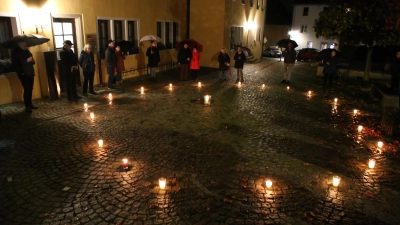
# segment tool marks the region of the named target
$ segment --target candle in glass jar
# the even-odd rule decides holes
[[[205,95],[204,98],[204,103],[206,106],[210,106],[211,101],[210,100],[211,96],[209,95]]]
[[[290,86],[287,86],[287,90],[291,89],[290,88]]]
[[[358,128],[358,132],[361,132],[363,130],[363,126],[359,125]]]
[[[201,82],[198,82],[198,87],[201,88]]]
[[[164,178],[160,178],[159,181],[159,185],[160,189],[165,189],[166,185],[166,179]]]
[[[375,166],[375,160],[374,159],[370,159],[368,163],[369,168],[373,169]]]
[[[128,169],[128,160],[129,159],[125,158],[122,160],[122,163],[123,169]]]
[[[355,109],[353,111],[354,115],[357,115],[358,111],[359,110]]]
[[[383,142],[379,141],[377,144],[379,148],[382,148],[383,146]]]
[[[169,87],[172,88],[172,83],[171,84],[170,82]]]
[[[103,140],[101,139],[99,140],[98,141],[98,145],[100,148],[103,147]]]
[[[262,84],[262,88],[265,88],[265,84]]]
[[[141,94],[144,94],[144,87],[141,87]]]
[[[338,101],[338,99],[336,98],[334,98],[334,102],[337,103]]]
[[[310,97],[312,92],[310,90],[309,92],[308,90],[308,94]]]
[[[268,188],[272,187],[272,181],[270,180],[266,180],[266,187]]]
[[[341,178],[340,177],[335,175],[334,177],[333,175],[333,186],[337,187],[339,185]]]
[[[109,93],[109,99],[112,100],[113,98],[112,93]]]
[[[238,86],[242,85],[241,84],[240,80],[238,83]]]
[[[87,110],[88,108],[88,104],[86,103],[84,103],[84,109]]]
[[[90,115],[90,117],[93,121],[94,117],[94,112],[91,112]]]

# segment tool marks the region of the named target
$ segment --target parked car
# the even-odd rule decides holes
[[[273,48],[269,48],[267,49],[262,52],[262,56],[265,57],[281,57],[282,53],[279,49]]]
[[[305,60],[314,60],[318,57],[319,53],[319,51],[318,49],[310,48],[304,48],[300,50],[297,55],[297,59],[298,61]]]

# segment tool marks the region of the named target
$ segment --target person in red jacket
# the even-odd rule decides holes
[[[197,79],[198,71],[200,68],[200,51],[199,53],[196,46],[194,46],[192,52],[192,58],[190,63],[190,67],[192,80],[196,81]]]
[[[125,71],[124,62],[124,61],[126,58],[126,57],[122,51],[120,50],[120,46],[116,46],[115,52],[116,54],[117,63],[116,68],[116,82],[117,86],[121,86],[122,84],[122,72]]]

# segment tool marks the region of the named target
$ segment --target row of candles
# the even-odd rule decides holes
[[[332,183],[335,187],[339,186],[340,180],[342,179],[338,176],[334,174]],[[161,178],[160,177],[159,182],[160,189],[165,189],[166,184],[166,180],[165,178]],[[209,95],[205,95],[204,98],[204,103],[207,107],[208,106],[210,105],[211,101],[210,102],[211,96]],[[373,169],[374,168],[376,163],[375,159],[370,159],[368,163],[368,168]],[[123,169],[128,169],[128,159],[124,158],[122,161],[122,165]],[[266,180],[266,187],[268,188],[272,187],[272,181],[270,180]],[[98,140],[98,145],[101,149],[102,148],[104,143],[102,139]],[[379,141],[377,144],[379,151],[383,146],[383,142]],[[359,125],[358,128],[358,132],[361,133],[363,129],[363,126]],[[358,112],[357,108],[353,110],[354,116],[356,116]],[[94,120],[94,114],[92,111],[90,114],[90,118]],[[87,103],[84,104],[85,111],[87,111],[88,107]],[[335,105],[337,104],[338,100],[336,97],[334,100]],[[143,95],[144,91],[144,89],[142,86],[141,88],[141,92]],[[109,99],[112,100],[112,95],[110,92],[109,97]],[[311,96],[312,92],[308,90],[308,95]],[[172,84],[170,84],[168,88],[172,89]],[[198,86],[201,87],[201,82],[198,82]],[[265,87],[264,83],[262,87]],[[287,88],[289,89],[289,85]],[[240,85],[240,81],[239,84],[237,85]]]

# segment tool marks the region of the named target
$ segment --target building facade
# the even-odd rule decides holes
[[[335,48],[338,44],[336,40],[328,40],[321,37],[317,38],[313,27],[316,19],[319,17],[319,13],[325,8],[329,5],[321,3],[323,1],[307,0],[297,0],[294,4],[292,25],[290,33],[290,38],[296,41],[299,49],[304,48],[313,48],[321,50],[327,48]]]
[[[125,61],[125,69],[134,71],[126,74],[126,78],[137,76],[144,73],[144,70],[135,70],[143,67],[148,63],[145,53],[150,42],[139,42],[140,38],[149,34],[161,36],[162,41],[160,45],[164,50],[160,51],[161,62],[176,62],[177,52],[174,47],[176,43],[187,38],[193,38],[204,46],[201,58],[201,66],[218,68],[217,57],[221,48],[232,49],[233,45],[241,45],[249,47],[256,57],[261,57],[262,31],[266,6],[266,0],[221,0],[217,1],[213,0],[113,0],[72,0],[68,1],[58,0],[2,0],[0,7],[0,30],[9,30],[3,39],[10,38],[14,35],[36,33],[51,39],[47,43],[29,48],[35,58],[41,58],[40,55],[44,52],[61,50],[64,40],[71,40],[74,44],[73,49],[78,57],[85,44],[91,44],[96,54],[97,67],[95,75],[95,84],[106,81],[107,75],[103,55],[108,40],[126,40],[132,42],[134,46]],[[0,78],[0,104],[22,101],[22,88],[16,74],[2,74]],[[41,70],[42,67],[38,61],[35,70],[36,74],[33,98],[43,97],[43,90],[47,89],[40,80],[40,76],[47,72]],[[3,59],[7,59],[7,50],[0,49],[6,53],[1,55]],[[232,56],[234,51],[228,51]]]

